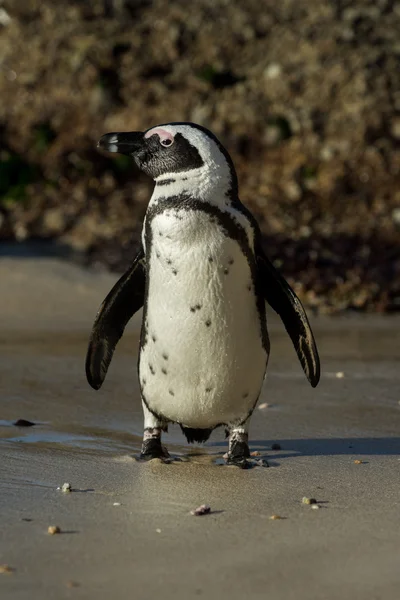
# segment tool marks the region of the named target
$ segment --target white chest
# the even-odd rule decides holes
[[[268,357],[262,344],[261,327],[249,262],[237,241],[226,235],[215,217],[200,211],[178,211],[170,210],[157,215],[151,221],[151,246],[146,252],[148,263],[148,294],[144,317],[144,342],[140,355],[139,370],[142,393],[150,409],[170,420],[192,427],[211,427],[221,423],[232,423],[242,421],[254,405],[260,392]]]

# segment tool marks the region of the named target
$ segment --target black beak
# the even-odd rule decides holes
[[[121,133],[117,132],[115,133],[108,133],[102,136],[98,142],[97,147],[109,152],[113,152],[118,153],[131,155],[138,151],[142,146],[144,139],[144,132],[123,132]]]

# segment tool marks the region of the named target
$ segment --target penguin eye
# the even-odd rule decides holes
[[[160,142],[162,146],[167,147],[171,146],[173,144],[173,140],[170,138],[164,138],[166,139],[161,139]]]

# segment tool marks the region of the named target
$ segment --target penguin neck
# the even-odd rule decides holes
[[[233,188],[229,170],[221,169],[221,167],[207,165],[207,168],[203,167],[175,173],[162,174],[154,180],[156,184],[152,196],[152,200],[156,200],[167,197],[176,196],[189,196],[214,205],[222,209],[231,205],[233,200],[232,196]],[[237,187],[235,191],[237,195]]]

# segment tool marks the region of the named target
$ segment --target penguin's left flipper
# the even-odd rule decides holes
[[[261,292],[268,303],[281,318],[292,341],[303,369],[312,387],[316,387],[320,378],[320,362],[314,337],[304,309],[299,299],[286,280],[275,268],[260,248],[257,252],[257,275]]]
[[[146,279],[145,272],[145,259],[142,247],[127,272],[118,280],[101,305],[93,326],[86,358],[86,375],[89,383],[96,391],[100,388],[104,380],[114,352],[116,345],[121,337],[128,322],[131,318],[144,304],[145,284]]]

